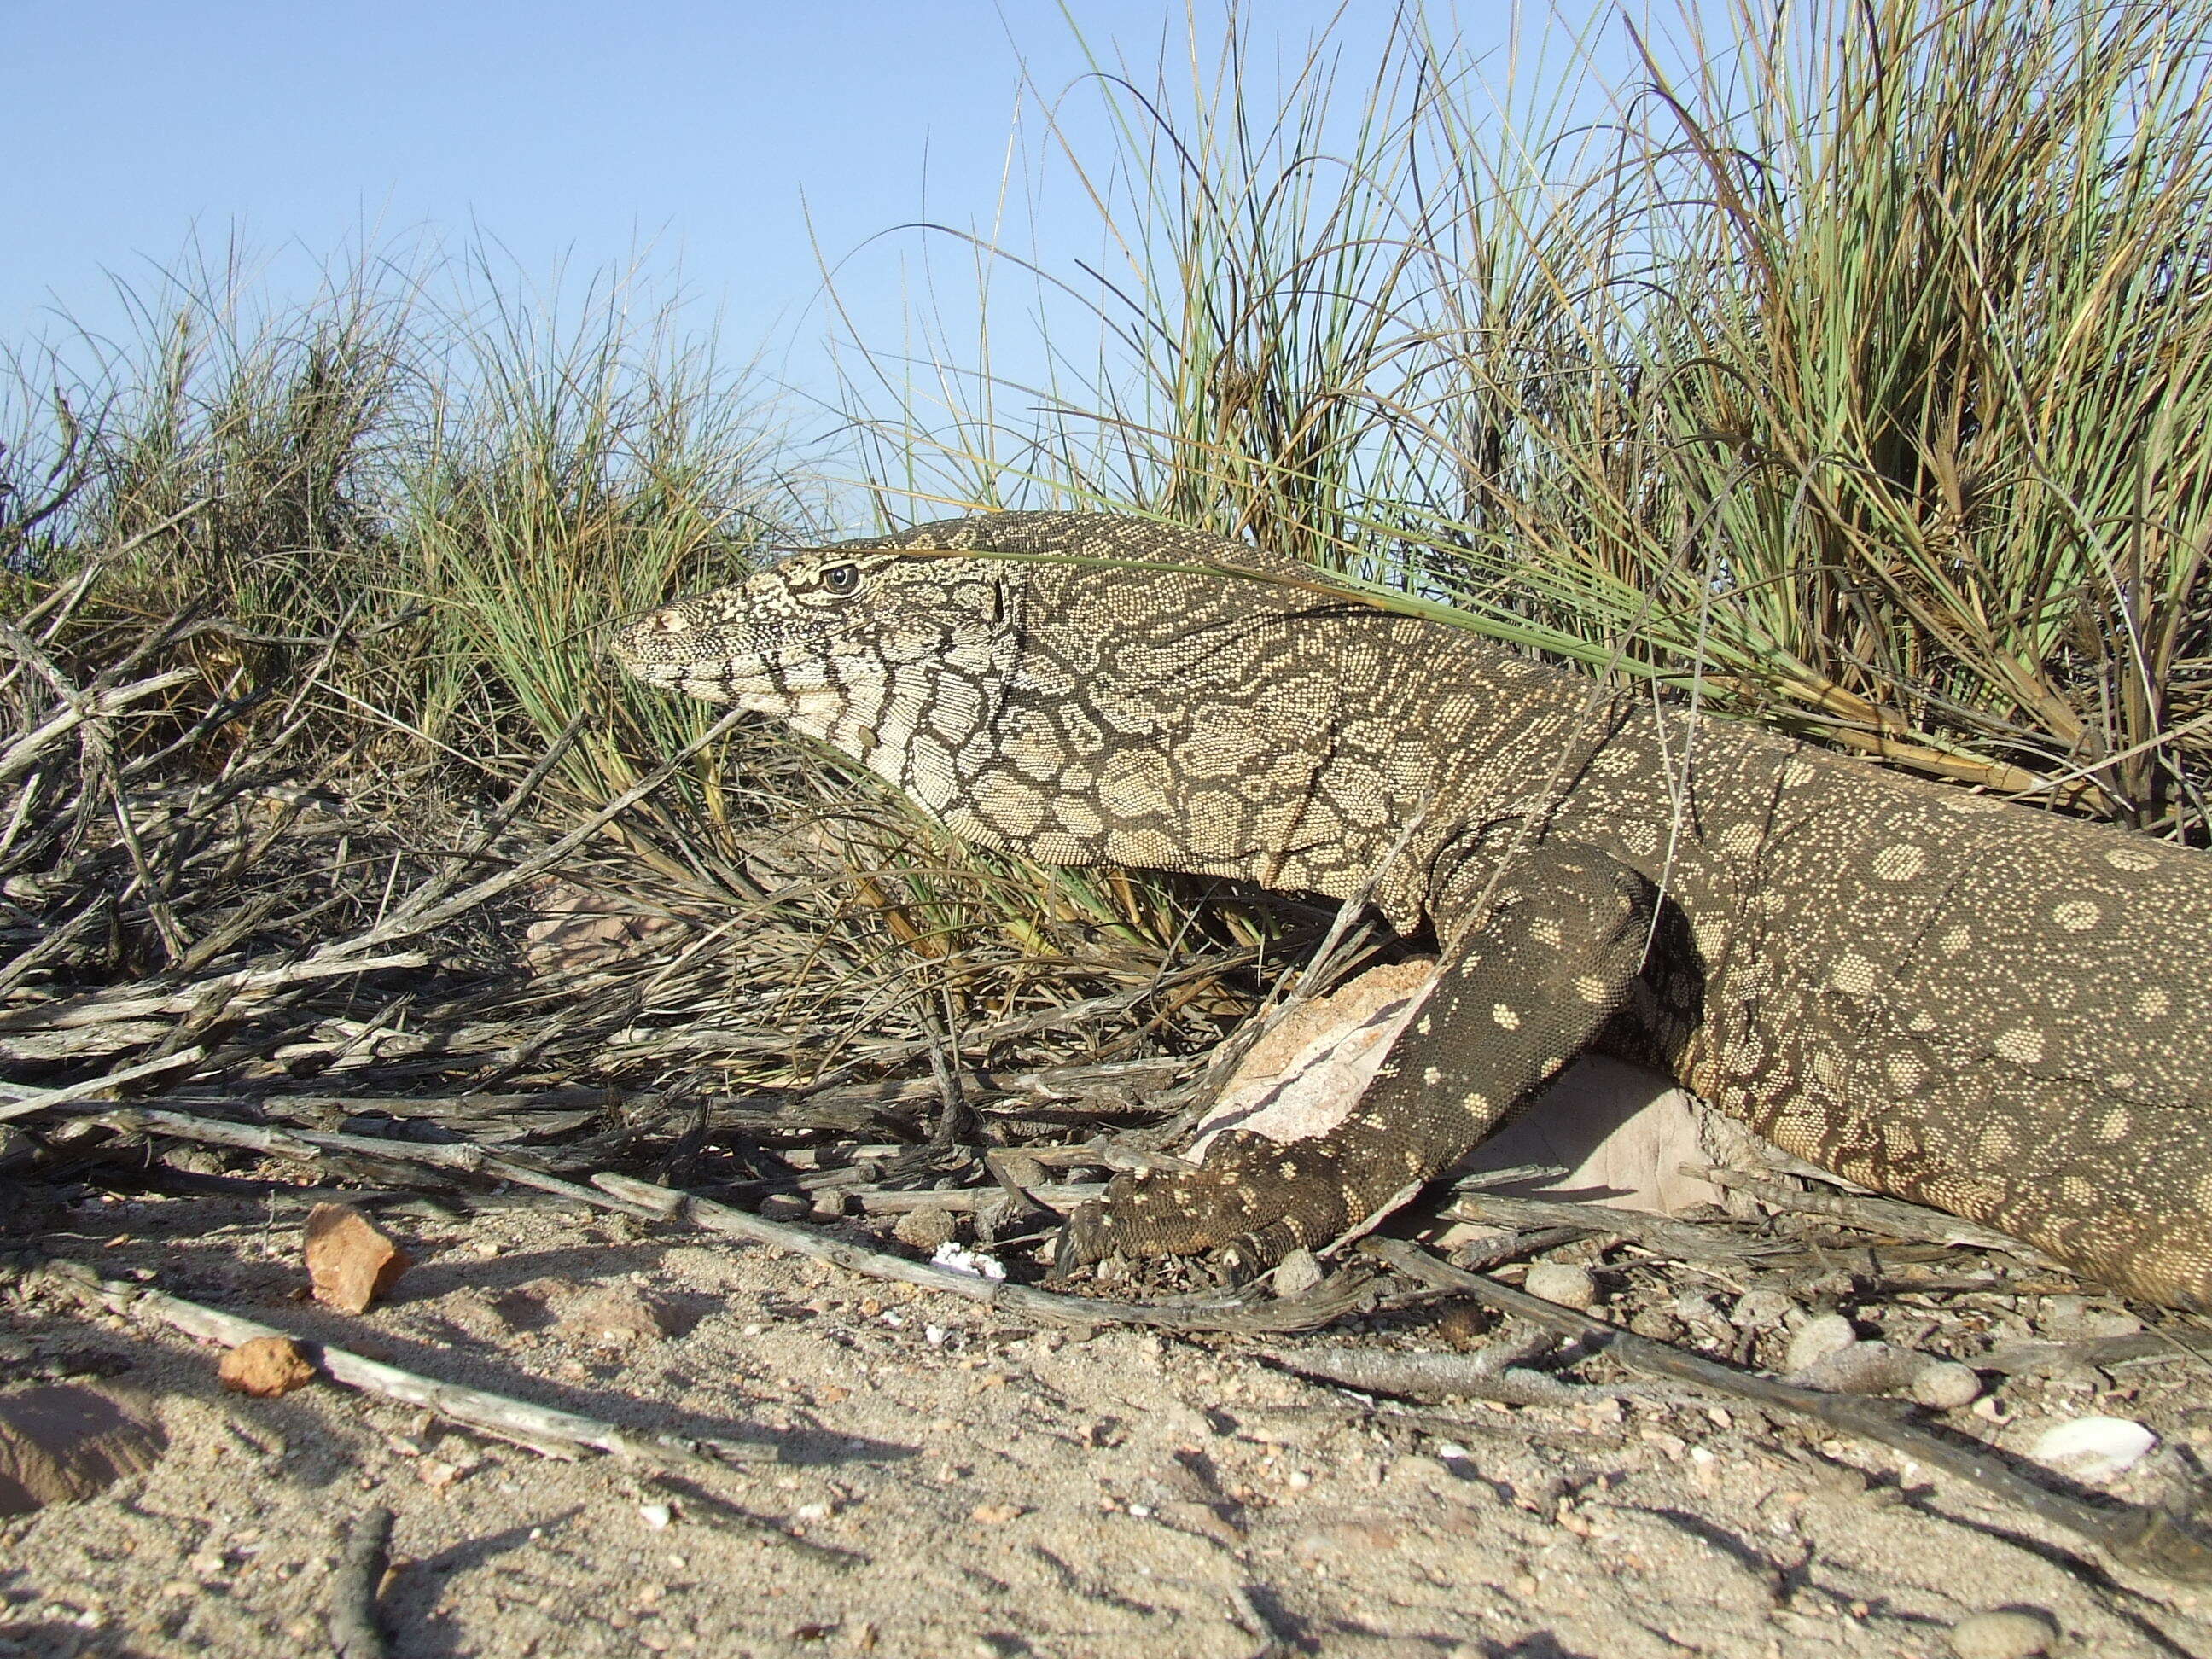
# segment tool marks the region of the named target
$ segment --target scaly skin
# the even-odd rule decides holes
[[[744,583],[674,604],[621,631],[616,658],[646,682],[775,715],[869,766],[969,840],[1050,863],[1119,865],[1214,874],[1342,898],[1365,892],[1401,932],[1433,926],[1446,971],[1357,1111],[1329,1136],[1289,1145],[1223,1136],[1200,1171],[1118,1182],[1071,1229],[1079,1255],[1225,1252],[1249,1268],[1333,1237],[1406,1185],[1445,1169],[1585,1047],[1654,1063],[1786,1149],[1853,1181],[1997,1226],[2132,1294],[2188,1308],[2212,1309],[2212,857],[1882,772],[1750,727],[1686,715],[1522,659],[1454,629],[1381,611],[1297,562],[1205,534],[1105,515],[1003,514],[794,555]]]

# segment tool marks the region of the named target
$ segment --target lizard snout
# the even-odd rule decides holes
[[[698,621],[690,603],[681,602],[667,605],[617,629],[609,645],[608,653],[619,665],[634,671],[679,659],[682,641],[698,630]]]

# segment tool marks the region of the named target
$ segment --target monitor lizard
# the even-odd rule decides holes
[[[673,603],[619,629],[615,659],[647,683],[777,716],[899,787],[957,836],[1043,862],[1200,872],[1374,904],[1401,933],[1433,930],[1443,960],[1436,986],[1355,1110],[1328,1135],[1285,1144],[1231,1133],[1195,1169],[1122,1176],[1069,1223],[1073,1255],[1218,1253],[1249,1271],[1337,1236],[1399,1192],[1446,1169],[1586,1048],[1655,1065],[1783,1148],[1851,1182],[1993,1225],[2131,1295],[2212,1310],[2212,855],[1902,775],[1536,662],[1453,626],[1386,609],[1302,562],[1206,533],[1108,514],[1002,513],[794,553],[738,584]]]

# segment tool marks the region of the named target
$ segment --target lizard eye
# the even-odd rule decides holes
[[[828,568],[822,572],[819,578],[821,586],[830,593],[843,596],[857,592],[860,585],[860,573],[856,564],[844,563]]]

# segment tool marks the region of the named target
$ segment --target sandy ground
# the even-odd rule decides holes
[[[1267,1365],[1265,1352],[1299,1340],[1446,1343],[1455,1327],[1426,1310],[1384,1316],[1314,1339],[1198,1339],[1031,1329],[965,1302],[862,1279],[799,1260],[575,1212],[514,1210],[460,1220],[387,1217],[418,1259],[390,1304],[353,1318],[301,1301],[299,1218],[234,1201],[90,1199],[48,1224],[40,1247],[427,1373],[657,1431],[763,1442],[777,1460],[702,1476],[718,1505],[641,1486],[612,1459],[559,1462],[324,1382],[269,1401],[221,1393],[214,1350],[142,1325],[20,1301],[0,1312],[6,1386],[85,1372],[157,1401],[173,1442],[158,1466],[88,1500],[0,1522],[0,1655],[285,1655],[325,1652],[330,1574],[347,1523],[373,1501],[398,1512],[384,1614],[397,1656],[799,1655],[1583,1656],[1944,1655],[1961,1618],[2002,1607],[2042,1608],[2062,1631],[2054,1654],[2212,1654],[2212,1600],[2100,1564],[2065,1537],[1892,1455],[1668,1389],[1554,1407],[1431,1407],[1426,1431]],[[2053,1420],[2102,1410],[2148,1422],[2161,1445],[2115,1487],[2138,1498],[2187,1475],[2212,1418],[2203,1365],[2183,1360],[2005,1385],[1996,1405],[1953,1419],[2012,1448]],[[579,1296],[609,1289],[657,1306],[674,1332],[617,1340],[561,1318]]]

